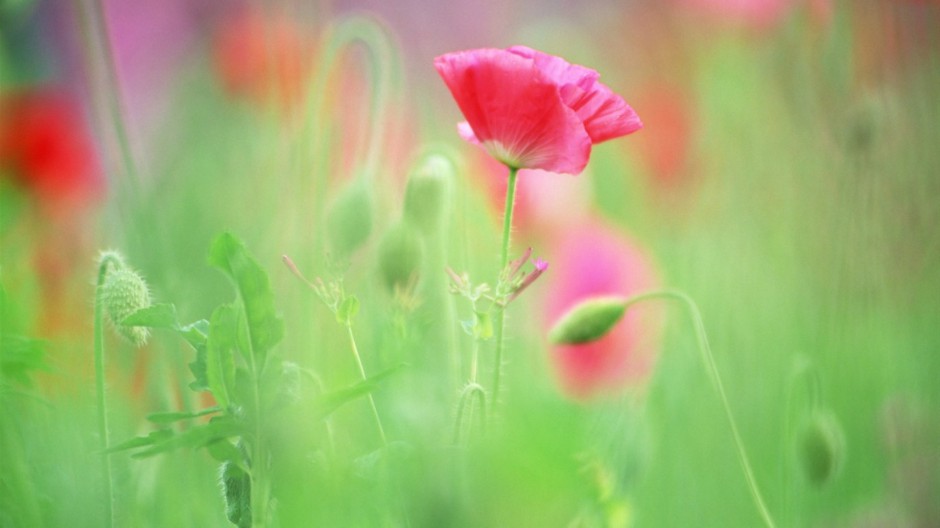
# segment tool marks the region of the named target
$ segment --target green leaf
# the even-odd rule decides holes
[[[148,421],[157,424],[165,424],[172,423],[177,421],[191,419],[222,411],[221,407],[212,407],[210,408],[192,412],[185,411],[173,412],[164,412],[152,413],[146,417]]]
[[[198,349],[199,346],[205,346],[209,329],[209,322],[203,319],[179,328],[178,330],[181,336],[192,346]]]
[[[554,344],[578,344],[596,341],[608,333],[621,319],[626,311],[625,299],[617,297],[595,297],[580,303],[565,313],[549,332],[548,337],[550,342]]]
[[[244,458],[240,450],[227,439],[220,439],[206,445],[207,450],[214,460],[221,462],[232,461],[230,462],[240,463]]]
[[[380,382],[393,374],[403,367],[403,365],[398,365],[377,374],[348,388],[325,394],[319,398],[314,407],[314,414],[319,419],[324,418],[343,405],[357,398],[370,393],[378,388]]]
[[[232,401],[232,394],[235,382],[235,368],[234,353],[237,346],[237,336],[239,313],[238,307],[233,304],[225,304],[216,308],[211,317],[206,347],[206,379],[208,387],[221,408],[227,408]]]
[[[174,432],[168,428],[154,431],[143,437],[138,437],[125,441],[113,446],[108,447],[104,453],[112,453],[130,449],[154,445],[165,441],[174,436]]]
[[[43,359],[46,342],[40,340],[17,335],[11,335],[4,333],[0,338],[0,380],[6,378],[26,386],[31,386],[29,372],[36,370],[47,370],[47,366]]]
[[[210,264],[227,274],[233,280],[244,307],[253,354],[263,359],[265,353],[283,338],[283,323],[276,313],[269,278],[265,272],[248,252],[242,242],[230,234],[224,233],[214,240],[209,251],[208,260]]]
[[[218,417],[204,425],[195,426],[181,433],[177,434],[155,443],[150,447],[133,454],[131,458],[143,458],[181,448],[199,448],[224,439],[241,435],[243,432],[242,427],[229,417]]]
[[[126,326],[139,326],[155,328],[174,329],[179,329],[175,305],[167,303],[162,303],[149,306],[132,313],[126,317],[121,321],[121,325]]]
[[[344,298],[337,310],[336,315],[337,321],[342,324],[349,324],[358,313],[360,307],[360,303],[356,297],[351,295]]]

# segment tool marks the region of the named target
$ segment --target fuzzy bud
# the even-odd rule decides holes
[[[831,480],[840,470],[844,459],[845,447],[844,435],[841,427],[833,412],[815,412],[805,423],[798,434],[796,447],[797,451],[797,458],[805,476],[809,482],[817,486],[822,486]]]
[[[232,462],[226,462],[222,465],[220,483],[226,509],[226,516],[230,522],[240,528],[250,528],[252,523],[250,494],[251,490],[250,476]]]
[[[414,171],[410,175],[406,189],[404,203],[404,216],[407,221],[427,235],[438,233],[443,227],[444,213],[448,210],[451,191],[451,182],[456,171],[453,163],[448,157],[438,154],[429,154],[422,159]]]
[[[327,223],[328,235],[331,245],[339,254],[347,256],[364,243],[371,233],[372,227],[372,207],[371,198],[365,185],[357,182],[345,188],[332,204],[327,214]]]
[[[626,310],[625,299],[617,297],[595,297],[580,303],[565,313],[553,327],[550,331],[548,337],[550,342],[554,344],[578,344],[596,341],[605,335],[621,320]]]
[[[409,223],[398,223],[386,231],[379,246],[379,267],[383,281],[390,291],[403,290],[407,288],[417,276],[422,261],[424,249],[422,240],[418,232]]]
[[[146,327],[126,326],[122,324],[124,319],[135,312],[151,305],[151,297],[149,289],[146,283],[138,273],[129,268],[122,266],[123,261],[114,261],[101,288],[101,301],[107,315],[117,333],[128,340],[132,344],[138,347],[145,345],[149,336],[149,331]]]

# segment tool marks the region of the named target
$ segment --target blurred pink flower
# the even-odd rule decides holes
[[[551,328],[563,314],[580,302],[595,296],[630,296],[653,289],[658,282],[654,265],[644,249],[633,240],[597,221],[588,221],[572,228],[563,235],[551,259],[552,270],[545,307],[545,328]],[[551,352],[551,359],[563,392],[574,398],[583,399],[614,392],[630,384],[642,381],[652,369],[660,327],[658,318],[649,305],[637,305],[629,310],[623,319],[603,338],[587,344],[554,346]]]
[[[63,94],[51,89],[37,89],[5,95],[0,102],[4,110],[0,117],[0,172],[9,172],[14,181],[37,198],[40,208],[48,215],[66,218],[73,212],[95,201],[104,192],[104,180],[93,144],[76,103]]]
[[[780,20],[791,6],[796,3],[796,0],[679,0],[681,4],[733,22],[741,22],[750,26],[762,28],[770,27]]]
[[[639,117],[625,101],[600,82],[597,71],[569,63],[562,59],[522,46],[505,49],[478,49],[451,53],[436,57],[434,65],[448,87],[467,121],[459,125],[460,134],[469,141],[481,144],[491,156],[510,167],[539,169],[570,174],[579,174],[587,165],[592,144],[632,133],[642,127]]]

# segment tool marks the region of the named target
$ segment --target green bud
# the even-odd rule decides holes
[[[417,230],[407,223],[398,223],[385,232],[379,247],[379,267],[383,281],[388,289],[393,292],[397,289],[403,290],[407,289],[417,275],[422,262],[424,249],[422,240]]]
[[[226,516],[229,521],[240,528],[250,528],[252,523],[251,514],[251,503],[250,498],[251,484],[249,475],[232,462],[226,462],[222,465],[220,482],[226,510]]]
[[[372,207],[371,198],[368,191],[364,185],[358,182],[354,182],[343,190],[332,204],[327,214],[327,225],[329,241],[333,249],[345,256],[350,254],[364,243],[372,231]]]
[[[582,302],[565,313],[549,332],[549,341],[554,344],[578,344],[590,342],[600,339],[605,335],[620,321],[626,310],[625,299],[618,297],[595,297]]]
[[[439,154],[429,154],[422,159],[410,175],[406,189],[404,203],[404,216],[407,221],[427,235],[436,233],[443,228],[444,213],[448,210],[451,191],[450,187],[456,171],[453,162],[446,156]]]
[[[146,327],[138,326],[126,326],[122,324],[124,319],[137,311],[151,306],[151,297],[149,289],[146,283],[138,273],[131,269],[123,266],[123,261],[112,261],[111,267],[107,274],[101,290],[101,301],[107,315],[115,331],[134,345],[138,347],[145,345],[149,336],[149,331]]]
[[[808,420],[804,423],[797,436],[797,458],[805,476],[809,482],[817,486],[822,486],[831,480],[840,470],[844,459],[845,444],[843,431],[835,415],[830,412],[814,412]]]

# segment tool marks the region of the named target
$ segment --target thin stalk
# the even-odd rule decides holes
[[[346,326],[351,348],[363,381],[367,381],[367,378],[360,356],[352,329],[352,325],[347,323]],[[388,444],[382,423],[377,410],[374,399],[371,393],[369,393],[368,398],[373,414],[379,435],[381,439],[383,446],[387,446]]]
[[[456,446],[459,442],[464,422],[463,417],[465,410],[468,414],[467,423],[472,427],[474,407],[472,398],[478,397],[481,415],[480,421],[481,433],[485,432],[486,402],[485,390],[477,383],[479,348],[480,341],[475,339],[473,342],[473,346],[470,369],[470,380],[462,391],[458,403],[457,412],[455,417],[453,443]]]
[[[112,256],[105,256],[100,262],[97,276],[94,306],[94,359],[96,383],[96,396],[98,420],[100,446],[102,453],[102,466],[103,480],[107,497],[105,517],[109,528],[114,525],[114,512],[113,473],[110,456],[105,452],[110,444],[106,394],[105,387],[103,314],[102,299],[102,289],[110,266],[119,262]]]
[[[510,167],[506,194],[501,251],[501,258],[498,273],[502,273],[508,264],[508,260],[515,191],[518,169]],[[494,369],[494,379],[491,405],[495,410],[496,402],[499,396],[502,365],[502,360],[505,314],[505,307],[496,305],[496,315]]]
[[[698,346],[703,362],[717,392],[730,427],[740,463],[744,473],[754,503],[765,524],[769,528],[775,528],[776,524],[767,508],[760,492],[741,438],[724,389],[722,381],[711,351],[699,309],[693,300],[687,295],[681,292],[673,290],[663,290],[641,294],[627,299],[624,304],[626,308],[641,301],[657,298],[675,299],[682,302],[692,320],[696,335]]]

